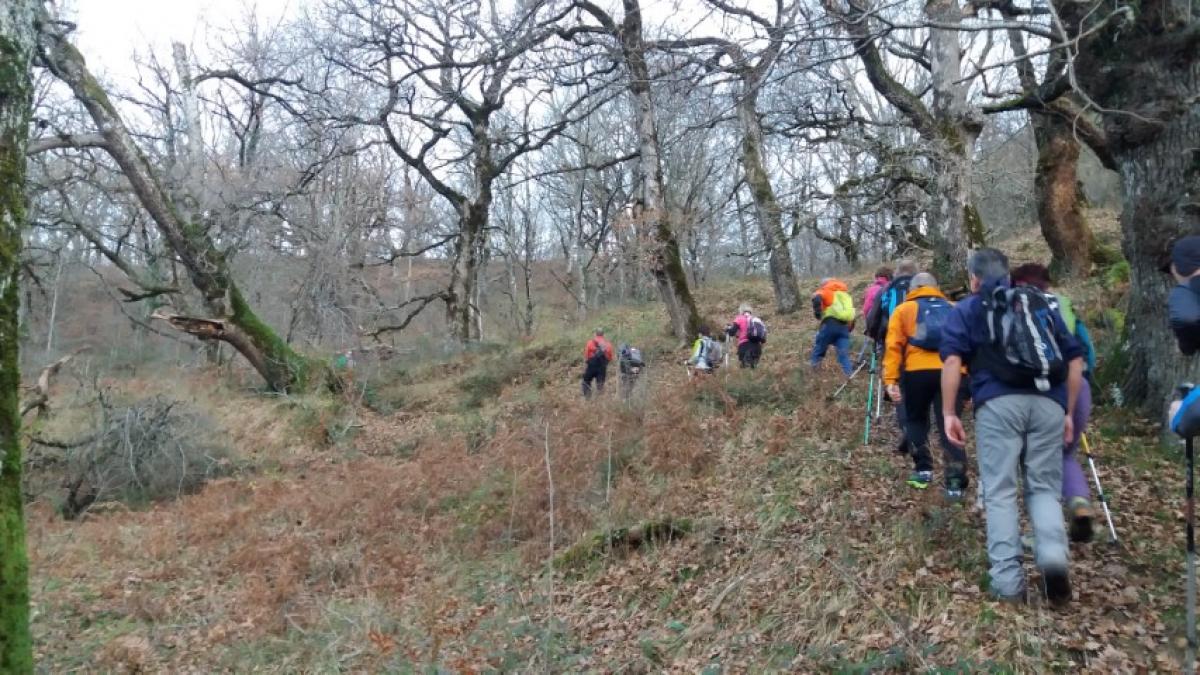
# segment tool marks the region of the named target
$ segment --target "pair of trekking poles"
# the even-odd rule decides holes
[[[845,381],[834,393],[829,396],[830,400],[836,399],[862,370],[869,365],[869,373],[868,394],[866,404],[863,445],[869,445],[872,416],[872,410],[874,406],[874,418],[878,419],[881,413],[882,392],[882,383],[879,379],[878,367],[878,347],[873,348],[868,361],[865,354],[870,340],[864,340],[862,346],[856,359],[858,364]]]

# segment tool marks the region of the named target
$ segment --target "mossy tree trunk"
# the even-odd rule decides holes
[[[1068,121],[1054,112],[1031,114],[1038,155],[1035,176],[1035,194],[1041,230],[1052,254],[1051,269],[1059,276],[1086,276],[1091,269],[1091,254],[1094,238],[1082,211],[1083,200],[1077,174],[1080,145]]]
[[[1121,20],[1107,21],[1099,3],[1054,1],[1065,25],[1080,32],[1080,47],[1073,66],[1079,85],[1100,108],[1111,112],[1103,117],[1104,132],[1124,188],[1122,223],[1124,253],[1130,264],[1131,286],[1126,326],[1130,367],[1123,391],[1126,400],[1138,402],[1147,413],[1157,416],[1177,383],[1200,376],[1200,360],[1181,356],[1167,323],[1165,297],[1174,282],[1159,269],[1168,259],[1173,241],[1183,235],[1200,233],[1200,97],[1200,1],[1146,0]]]
[[[1070,95],[1041,107],[1030,109],[1029,114],[1038,153],[1035,175],[1035,196],[1041,230],[1052,254],[1051,268],[1058,274],[1069,276],[1086,275],[1090,270],[1094,238],[1082,211],[1083,198],[1078,183],[1077,169],[1080,152],[1080,139],[1086,139],[1107,167],[1113,168],[1102,134],[1072,101]],[[1040,86],[1033,62],[1026,49],[1023,32],[1014,28],[1008,31],[1010,45],[1017,59],[1016,67],[1022,87],[1026,92],[1036,92]],[[1044,81],[1049,83],[1064,76],[1068,65],[1066,54],[1060,49],[1047,56]],[[1019,17],[1012,6],[1007,6],[1000,11],[1010,21]]]
[[[654,103],[650,86],[651,77],[646,59],[646,47],[643,36],[641,10],[638,0],[621,0],[625,15],[619,32],[632,95],[638,140],[640,171],[643,183],[643,215],[651,221],[654,249],[651,253],[651,271],[656,281],[660,296],[667,308],[674,336],[684,340],[696,334],[700,320],[684,268],[677,237],[666,205],[663,174]]]
[[[764,78],[777,58],[783,37],[779,35],[754,67],[742,71],[742,91],[737,103],[738,115],[742,130],[742,167],[755,204],[760,235],[769,255],[769,269],[778,312],[783,315],[800,310],[803,304],[787,238],[783,233],[781,210],[767,170],[763,152],[764,136],[757,106],[758,96]],[[746,58],[738,51],[733,56],[743,64]]]
[[[648,46],[644,38],[639,0],[622,0],[623,18],[619,26],[606,11],[588,0],[577,0],[576,6],[594,17],[601,25],[600,29],[620,42],[622,58],[628,77],[639,152],[637,171],[641,177],[642,197],[634,215],[649,224],[653,249],[649,251],[650,271],[655,280],[659,295],[668,311],[673,334],[683,341],[695,335],[700,323],[700,318],[690,289],[673,223],[666,204],[660,145],[651,86],[651,77],[646,57]]]
[[[226,258],[209,236],[203,224],[186,220],[164,185],[158,173],[135,143],[120,114],[88,68],[82,55],[58,32],[61,28],[42,16],[40,26],[43,59],[50,71],[68,86],[89,114],[103,138],[102,146],[119,166],[137,198],[185,269],[204,301],[205,307],[220,330],[207,330],[198,336],[227,342],[247,359],[273,391],[286,392],[305,388],[316,371],[315,365],[295,351],[253,311],[230,274]]]
[[[30,68],[36,42],[33,0],[7,0],[0,7],[0,673],[33,673],[32,649],[29,622],[28,566],[23,508],[19,401],[19,271],[23,231],[27,222],[25,189],[26,155],[33,90]]]

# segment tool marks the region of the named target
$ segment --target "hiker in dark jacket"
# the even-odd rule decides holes
[[[1170,292],[1168,299],[1169,322],[1182,353],[1190,356],[1200,350],[1200,235],[1189,235],[1178,240],[1173,246],[1170,261],[1164,269],[1172,274],[1177,284]],[[1195,388],[1183,400],[1172,403],[1169,416],[1171,430],[1185,437],[1200,435],[1200,405],[1196,404],[1200,397],[1200,388]]]
[[[631,395],[639,377],[646,366],[640,350],[627,344],[622,344],[618,352],[618,358],[621,388],[620,389],[622,400],[628,400]]]
[[[1083,351],[1060,317],[1044,300],[1017,293],[1036,293],[1035,289],[1009,289],[1008,259],[996,249],[982,248],[972,254],[968,267],[973,294],[957,304],[945,323],[941,341],[943,409],[947,438],[962,448],[967,436],[953,404],[962,378],[962,366],[969,365],[974,406],[979,475],[984,494],[991,591],[997,599],[1018,602],[1024,599],[1025,584],[1018,501],[1018,469],[1024,467],[1026,506],[1034,529],[1036,562],[1042,574],[1044,589],[1052,604],[1070,601],[1067,536],[1061,504],[1063,444],[1072,441],[1072,418],[1082,381]],[[1007,345],[1008,332],[1030,351],[1021,353],[1022,359],[1031,360],[1036,356],[1043,368],[1052,361],[1059,367],[1053,374],[1030,375],[1028,369],[1017,370]],[[1000,332],[994,341],[990,333]]]
[[[1170,292],[1168,299],[1168,310],[1170,325],[1176,337],[1180,350],[1186,355],[1191,355],[1200,350],[1200,235],[1190,235],[1177,241],[1173,247],[1170,264],[1166,269],[1172,274],[1177,284]]]
[[[592,384],[594,381],[597,392],[603,392],[607,374],[608,363],[614,359],[614,351],[611,343],[606,340],[602,329],[597,329],[585,348],[585,369],[582,379],[582,393],[585,398],[590,398],[592,391]]]

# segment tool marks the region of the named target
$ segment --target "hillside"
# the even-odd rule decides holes
[[[1122,543],[1110,546],[1101,527],[1092,544],[1071,546],[1076,600],[1068,611],[1001,605],[987,599],[984,527],[971,499],[948,505],[936,489],[919,494],[903,485],[909,461],[891,453],[895,432],[885,421],[862,446],[863,377],[833,402],[827,398],[842,380],[830,357],[816,374],[805,365],[816,323],[809,316],[767,317],[773,331],[760,370],[726,369],[707,381],[689,382],[656,305],[617,308],[596,319],[614,339],[641,345],[651,365],[631,404],[618,402],[614,385],[600,401],[585,403],[578,395],[579,354],[590,326],[579,326],[518,346],[494,346],[458,357],[423,363],[386,362],[367,377],[361,400],[271,399],[238,387],[226,374],[190,372],[108,382],[121,396],[173,395],[207,411],[215,425],[197,432],[230,439],[231,469],[193,494],[139,509],[98,504],[76,521],[64,521],[47,497],[30,509],[30,535],[38,658],[44,671],[193,672],[777,671],[902,672],[1177,671],[1183,588],[1182,461],[1157,446],[1155,427],[1108,407],[1097,412],[1090,433]],[[699,298],[709,317],[724,320],[744,300],[768,308],[771,290],[763,281],[708,286]],[[1101,280],[1070,289],[1104,343],[1122,285]],[[1011,243],[1018,257],[1037,255],[1024,241]],[[63,435],[52,419],[39,433]],[[851,276],[856,298],[867,276]]]

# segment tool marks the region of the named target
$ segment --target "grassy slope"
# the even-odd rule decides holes
[[[832,365],[814,375],[803,365],[814,327],[809,317],[776,317],[763,368],[752,374],[731,369],[708,382],[689,384],[655,307],[617,309],[604,317],[612,336],[642,344],[652,365],[632,407],[612,399],[585,405],[576,394],[582,327],[508,352],[484,352],[379,378],[367,396],[378,411],[401,405],[400,413],[339,412],[317,405],[257,401],[244,395],[213,396],[212,407],[261,469],[143,512],[108,511],[77,524],[60,522],[45,508],[33,509],[31,530],[39,659],[49,672],[81,667],[173,671],[489,670],[874,671],[940,667],[953,671],[1175,669],[1182,588],[1181,470],[1130,420],[1106,411],[1093,432],[1125,547],[1073,546],[1077,602],[1070,612],[1000,606],[986,600],[982,518],[965,505],[946,506],[935,491],[917,495],[901,482],[910,466],[888,452],[895,432],[884,426],[871,448],[860,446],[864,381],[831,404],[824,398],[841,381]],[[744,298],[767,307],[770,289],[758,281],[711,288],[699,298],[711,317],[727,317]],[[691,531],[680,539],[650,544],[641,523],[667,521]],[[303,430],[334,445],[283,442],[280,429]],[[1105,307],[1114,292],[1088,287],[1073,292]]]

